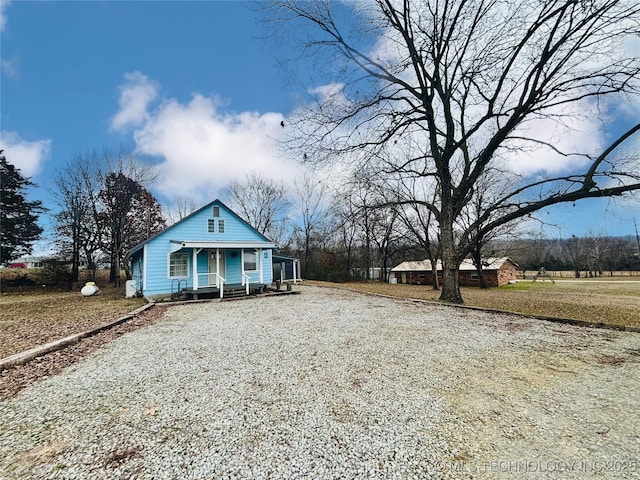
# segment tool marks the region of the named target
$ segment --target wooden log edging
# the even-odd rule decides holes
[[[0,371],[4,370],[13,366],[24,364],[35,358],[51,352],[56,351],[71,345],[78,343],[81,339],[89,337],[108,329],[121,324],[133,318],[143,312],[155,306],[155,302],[150,302],[118,319],[88,330],[59,339],[4,358],[0,359]]]
[[[152,301],[116,320],[91,329],[56,340],[4,358],[0,359],[0,372],[13,366],[24,364],[35,358],[77,343],[81,340],[123,323],[133,318],[143,312],[157,305],[172,306],[197,303],[220,302],[220,299],[204,299],[200,300],[189,300],[173,302],[157,303]],[[285,291],[281,292],[272,292],[260,295],[265,297],[272,296],[296,294],[301,293],[298,291]],[[243,299],[256,298],[256,296],[249,296],[247,297],[239,297],[231,300],[239,300]]]

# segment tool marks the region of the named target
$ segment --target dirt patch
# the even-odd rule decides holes
[[[31,289],[27,291],[17,292],[4,292],[0,296],[0,359],[55,340],[109,323],[144,305],[146,301],[141,298],[125,299],[123,290],[104,287],[97,296],[83,297],[79,291],[55,291]]]
[[[156,306],[119,325],[82,340],[78,343],[57,351],[38,357],[23,365],[19,365],[0,371],[0,401],[12,397],[24,388],[40,380],[57,374],[69,366],[84,358],[108,342],[126,333],[154,323],[162,317],[167,307],[163,306]]]

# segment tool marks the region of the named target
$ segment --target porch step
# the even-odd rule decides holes
[[[205,287],[197,290],[190,289],[185,289],[184,293],[190,297],[195,299],[200,298],[214,298],[219,297],[220,291],[218,287]],[[224,287],[223,300],[229,298],[235,298],[246,297],[246,287],[239,284],[234,284],[232,285],[228,285]],[[262,291],[266,285],[263,284],[250,284],[250,295],[254,294],[258,291]]]
[[[234,288],[224,289],[224,295],[223,299],[231,299],[236,298],[243,297],[247,296],[246,289],[245,287],[241,288]],[[250,290],[253,291],[253,288]]]

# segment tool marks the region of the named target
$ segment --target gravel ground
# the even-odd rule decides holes
[[[265,298],[252,301],[195,304],[171,307],[160,322],[123,335],[62,373],[31,386],[13,398],[0,402],[0,478],[190,479],[221,478],[382,478],[637,478],[640,473],[640,334],[571,327],[529,319],[389,299],[330,289],[303,286],[301,295]]]

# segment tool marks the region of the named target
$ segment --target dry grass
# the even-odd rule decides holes
[[[144,298],[124,299],[124,287],[115,289],[106,282],[103,271],[97,282],[101,292],[95,297],[83,297],[79,291],[84,281],[70,291],[57,290],[40,286],[8,288],[6,281],[12,276],[34,273],[27,271],[2,269],[0,276],[0,358],[76,333],[95,327],[116,319],[144,304]],[[526,281],[504,287],[485,290],[474,288],[463,288],[462,293],[467,305],[510,311],[541,316],[568,318],[586,321],[640,327],[640,281],[633,281],[627,277],[618,281],[610,278],[604,279],[560,280],[553,284],[548,281],[533,283]],[[437,301],[440,293],[427,286],[382,284],[378,283],[346,283],[329,285],[400,297]]]
[[[555,285],[549,281],[539,282],[522,281],[517,284],[486,290],[470,287],[462,287],[462,295],[467,305],[547,317],[565,318],[591,322],[640,327],[640,280],[631,281],[628,276],[625,280],[612,279],[556,280]],[[395,285],[380,283],[356,283],[332,284],[320,282],[313,283],[334,286],[403,298],[413,298],[437,302],[441,292],[435,291],[429,286],[399,284]]]
[[[100,289],[99,295],[84,298],[79,292],[83,282],[71,291],[64,291],[39,285],[30,287],[8,287],[8,280],[11,276],[28,274],[31,278],[34,273],[26,270],[12,271],[3,268],[0,273],[0,358],[2,358],[54,340],[87,330],[117,319],[146,303],[142,298],[124,299],[124,286],[118,289],[111,287],[105,280],[103,271],[96,282]]]

